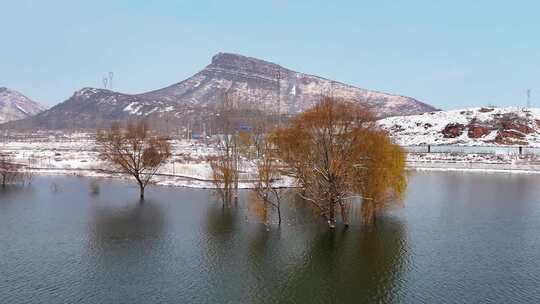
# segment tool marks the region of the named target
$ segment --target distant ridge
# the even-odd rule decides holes
[[[36,116],[2,126],[6,128],[29,129],[92,129],[109,124],[113,121],[141,118],[156,122],[166,122],[178,127],[206,120],[214,112],[213,108],[226,92],[231,93],[237,101],[253,104],[270,111],[277,111],[277,74],[280,74],[280,114],[296,114],[308,108],[320,99],[322,95],[332,92],[333,96],[361,103],[370,107],[381,117],[396,115],[413,115],[435,110],[435,108],[412,98],[363,89],[311,75],[293,71],[267,61],[230,53],[220,53],[212,57],[211,63],[201,71],[186,80],[161,89],[145,93],[133,95],[95,88],[85,88],[76,92],[67,100]]]
[[[27,97],[20,93],[14,90],[9,89],[5,87],[0,87],[0,123],[18,120],[26,118],[45,110],[45,107]]]

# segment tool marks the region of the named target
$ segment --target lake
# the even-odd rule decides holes
[[[237,205],[223,209],[210,190],[160,187],[148,188],[145,204],[139,204],[137,187],[125,181],[56,176],[36,176],[30,186],[0,189],[0,303],[355,303],[540,303],[540,175],[439,172],[417,172],[412,175],[404,207],[384,214],[372,229],[357,225],[330,231],[323,221],[296,202],[284,210],[284,222],[281,227],[263,225],[247,208],[247,192],[243,193]]]

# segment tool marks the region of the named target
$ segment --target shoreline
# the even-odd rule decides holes
[[[53,176],[68,176],[92,178],[116,179],[129,181],[132,177],[127,174],[119,172],[108,173],[100,172],[100,170],[77,168],[31,168],[26,171],[34,175]],[[191,177],[182,175],[162,174],[156,174],[154,179],[155,181],[149,185],[157,186],[178,187],[197,189],[215,189],[215,187],[212,180],[202,179],[198,177]],[[250,189],[254,188],[253,183],[255,181],[239,181],[239,189]],[[288,187],[293,188],[293,185]]]
[[[0,144],[0,149],[11,155],[15,161],[25,166],[30,173],[44,175],[69,175],[102,178],[110,178],[129,179],[130,177],[122,173],[102,169],[110,167],[100,159],[92,135],[83,133],[64,137],[56,138],[42,138],[38,140],[30,136],[16,140],[6,141]],[[540,158],[533,155],[492,154],[438,153],[407,152],[406,171],[472,172],[477,173],[514,174],[540,174]],[[212,189],[216,188],[213,182],[211,168],[207,161],[208,157],[216,154],[216,148],[207,142],[195,140],[171,139],[172,155],[170,160],[162,166],[154,178],[155,184],[161,186]],[[246,161],[242,166],[241,180],[238,188],[247,189],[253,188],[256,176],[256,171],[252,163]],[[290,177],[283,177],[279,187],[295,187],[295,181]]]
[[[32,168],[27,171],[35,175],[52,176],[70,176],[92,178],[99,178],[112,179],[129,180],[131,177],[125,174],[117,172],[111,173],[105,173],[98,170],[79,168]],[[160,186],[199,189],[216,189],[211,180],[181,175],[165,174],[157,174],[153,186]],[[527,170],[516,168],[511,168],[507,169],[501,168],[469,168],[447,167],[442,166],[438,167],[428,167],[412,166],[408,165],[406,168],[407,171],[414,171],[455,172],[478,173],[501,174],[530,174],[528,175],[540,174],[540,170]],[[253,189],[253,181],[239,181],[239,189],[245,190],[249,189]],[[288,182],[284,182],[282,188],[295,188],[290,179]]]
[[[464,168],[442,167],[407,167],[406,170],[411,171],[427,171],[450,172],[458,172],[481,173],[487,173],[508,174],[540,174],[540,170],[534,170],[512,169],[497,169],[475,168]]]

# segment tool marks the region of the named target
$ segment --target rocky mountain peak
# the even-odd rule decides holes
[[[263,60],[231,53],[219,53],[212,57],[211,63],[202,70],[189,78],[167,87],[140,94],[125,94],[104,89],[84,88],[76,92],[66,101],[43,113],[25,120],[3,126],[13,128],[68,129],[91,129],[111,122],[140,118],[148,119],[157,124],[167,125],[164,129],[180,128],[188,124],[190,128],[198,127],[202,129],[214,115],[216,105],[223,100],[224,93],[230,93],[238,103],[251,104],[265,111],[269,114],[276,113],[280,115],[295,115],[310,107],[331,91],[333,96],[362,104],[372,109],[379,117],[417,114],[435,110],[433,107],[408,97],[368,90],[308,74],[293,71],[276,64]],[[280,72],[279,82],[276,74]]]
[[[0,87],[0,123],[26,118],[36,114],[46,109],[41,105],[32,100],[20,93],[14,90],[9,89],[5,87]]]
[[[283,72],[288,70],[284,68],[277,64],[266,61],[259,59],[236,54],[230,53],[219,53],[212,57],[212,63],[206,68],[214,68],[226,70],[241,71],[248,73],[266,74],[273,75],[279,70]]]
[[[74,96],[78,97],[83,96],[87,97],[101,92],[105,92],[109,91],[109,90],[94,88],[88,87],[86,87],[79,90],[74,93]]]

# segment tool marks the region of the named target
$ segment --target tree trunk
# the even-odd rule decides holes
[[[336,225],[335,214],[335,205],[332,203],[331,202],[330,208],[330,212],[329,216],[328,223],[330,229],[335,229]]]
[[[370,205],[374,203],[372,201],[368,204],[364,205],[365,202],[363,202],[362,209],[362,216],[363,224],[366,225],[373,226],[375,223],[376,217],[376,213],[372,205]]]
[[[347,205],[345,203],[341,202],[340,204],[341,214],[342,220],[345,226],[345,228],[347,228],[349,227],[349,223],[347,211]]]
[[[280,205],[277,206],[278,218],[278,225],[281,225],[281,216]]]
[[[139,182],[140,192],[140,200],[143,201],[144,199],[145,192],[145,188],[142,182]]]

